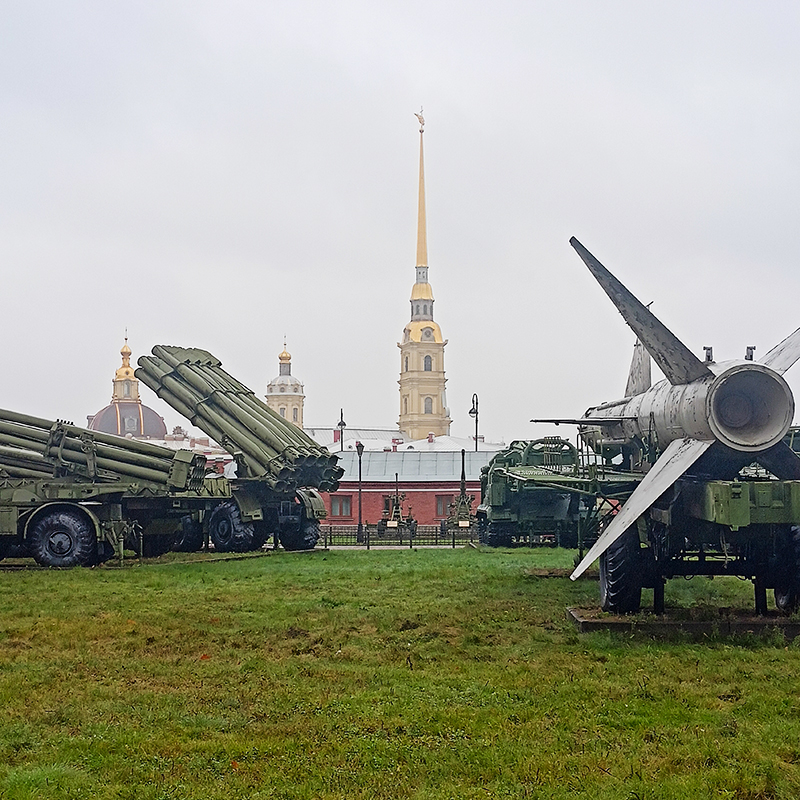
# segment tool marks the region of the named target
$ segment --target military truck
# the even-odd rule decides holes
[[[334,456],[262,403],[253,392],[226,373],[217,359],[206,351],[156,346],[151,357],[142,357],[137,376],[233,455],[238,470],[235,479],[205,474],[205,456],[76,427],[68,422],[42,419],[9,411],[0,411],[0,558],[14,551],[32,555],[40,565],[58,567],[89,565],[131,548],[144,555],[157,555],[169,549],[198,550],[208,538],[218,551],[248,551],[262,546],[270,536],[288,550],[313,549],[319,537],[319,523],[326,515],[320,491],[335,491],[342,473]]]
[[[605,520],[614,514],[619,504],[632,493],[643,476],[619,472],[603,462],[592,463],[568,440],[558,437],[546,437],[530,441],[515,441],[507,448],[495,454],[481,472],[481,502],[477,510],[479,542],[491,546],[546,545],[582,549],[595,540]]]

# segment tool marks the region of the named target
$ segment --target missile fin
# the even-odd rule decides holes
[[[769,367],[780,374],[785,373],[800,357],[800,328],[794,332],[769,351],[759,362]]]
[[[637,339],[635,344],[624,397],[631,397],[644,392],[651,388],[652,383],[651,372],[651,358],[641,341]]]
[[[696,356],[668,329],[655,316],[573,236],[569,241],[623,317],[672,384],[685,384],[712,374],[706,365]]]
[[[572,580],[577,579],[598,558],[666,491],[671,487],[714,442],[710,440],[699,440],[688,438],[683,438],[672,441],[594,545],[571,575]]]

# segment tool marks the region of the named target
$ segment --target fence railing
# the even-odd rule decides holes
[[[457,528],[449,531],[438,525],[417,525],[413,535],[406,527],[390,528],[379,534],[376,525],[363,525],[363,534],[359,538],[357,525],[322,525],[321,536],[318,546],[329,547],[344,546],[353,547],[357,546],[366,548],[383,546],[410,547],[419,546],[462,547],[472,542],[477,542],[477,528]]]

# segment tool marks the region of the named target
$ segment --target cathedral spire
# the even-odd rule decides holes
[[[440,327],[434,320],[434,300],[432,288],[428,279],[423,144],[424,122],[422,111],[415,115],[420,123],[419,192],[416,279],[410,296],[411,318],[404,330],[402,342],[397,344],[401,351],[400,390],[400,412],[399,425],[401,432],[412,440],[424,438],[430,434],[449,435],[450,421],[445,392],[444,349],[447,341],[443,339]]]
[[[417,250],[417,266],[428,266],[427,253],[426,214],[424,172],[424,164],[423,141],[424,127],[425,123],[421,108],[420,113],[414,115],[419,119],[420,126],[419,186],[418,211]]]

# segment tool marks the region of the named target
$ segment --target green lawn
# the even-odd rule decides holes
[[[403,550],[282,554],[236,561],[0,574],[0,798],[522,798],[794,798],[800,796],[800,648],[778,641],[659,642],[598,634],[580,637],[565,619],[566,605],[596,605],[597,582],[531,576],[531,569],[571,565],[572,554],[562,551]],[[752,588],[741,581],[696,579],[668,584],[667,603],[751,606]]]

